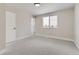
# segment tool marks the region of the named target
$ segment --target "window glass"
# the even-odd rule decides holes
[[[50,16],[50,27],[56,28],[58,24],[57,21],[57,16]]]
[[[45,17],[43,17],[43,27],[49,27],[49,16]]]

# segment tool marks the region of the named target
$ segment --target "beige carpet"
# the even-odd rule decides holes
[[[9,43],[5,50],[6,51],[2,54],[5,55],[74,55],[79,54],[79,50],[78,50],[73,42],[67,41],[56,39],[51,39],[37,36],[34,36],[30,37],[26,39],[19,40]]]

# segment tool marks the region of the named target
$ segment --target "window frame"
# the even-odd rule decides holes
[[[49,28],[50,26],[49,27],[50,24],[48,26],[48,27],[45,27],[43,24],[43,20],[42,22],[42,27],[45,28]],[[47,23],[51,23],[50,22],[49,19],[49,16],[45,16],[42,18],[47,17],[48,17],[48,20],[49,22]]]
[[[47,29],[54,28],[58,28],[58,15],[52,15],[48,16],[43,16],[45,17],[49,17],[48,21],[49,19],[49,26],[48,27],[44,27],[43,25],[43,21],[42,24],[43,28],[49,28]],[[50,17],[53,16],[57,16],[57,26],[55,27],[51,27],[50,24]],[[43,19],[43,18],[42,17],[42,19]]]

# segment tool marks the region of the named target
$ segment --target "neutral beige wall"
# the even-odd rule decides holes
[[[74,13],[74,9],[72,7],[71,9],[63,10],[52,13],[41,15],[36,17],[36,22],[35,20],[36,24],[36,34],[41,34],[51,36],[61,37],[73,39],[73,27]],[[57,15],[58,17],[58,28],[54,29],[56,28],[49,29],[43,28],[42,25],[42,17],[44,16],[48,16],[49,15]]]
[[[5,48],[6,43],[5,45],[6,42],[5,39],[6,41],[6,31],[5,33],[6,29],[6,22],[5,15],[6,17],[5,12],[8,11],[16,13],[17,17],[16,15],[16,24],[17,28],[16,35],[17,33],[17,38],[26,36],[26,38],[28,34],[29,36],[31,33],[31,21],[30,23],[31,19],[31,16],[32,18],[31,14],[30,14],[27,12],[21,10],[17,10],[17,9],[11,7],[7,7],[3,4],[0,4],[0,50],[4,48]]]
[[[5,12],[4,5],[2,4],[0,4],[0,50],[4,48],[5,46],[5,36],[6,38],[5,33],[6,35],[5,28],[6,30],[5,25],[5,21],[6,23],[5,18]]]
[[[30,35],[31,35],[31,20],[32,16],[28,13],[22,11],[18,11],[16,16],[18,17],[16,17],[17,21],[16,19],[17,32],[17,36],[18,38],[23,37]]]
[[[31,21],[32,15],[26,11],[14,8],[10,6],[11,7],[6,7],[6,10],[12,12],[16,13],[16,35],[17,39],[20,39],[28,36],[32,34],[31,31]]]

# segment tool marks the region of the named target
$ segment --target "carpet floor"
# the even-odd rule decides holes
[[[69,41],[62,40],[56,39],[45,38],[43,37],[37,36],[34,36],[20,40],[17,40],[13,42],[7,44],[6,49],[5,47],[5,51],[0,55],[79,55],[79,51],[73,42]]]

